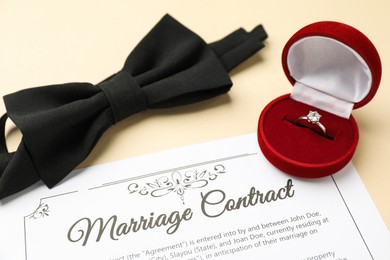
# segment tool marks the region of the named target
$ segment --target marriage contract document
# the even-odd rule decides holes
[[[255,134],[245,135],[128,159],[116,162],[76,170],[56,187],[49,189],[40,182],[25,191],[2,201],[0,205],[0,260],[24,259],[29,260],[77,259],[114,260],[147,259],[153,260],[180,259],[222,259],[341,260],[390,260],[390,235],[355,169],[351,163],[335,175],[317,179],[304,179],[292,177],[274,168],[263,156],[258,146]]]

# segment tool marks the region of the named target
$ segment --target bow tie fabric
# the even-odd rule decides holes
[[[206,99],[225,93],[231,88],[232,83],[228,74],[230,70],[262,48],[267,35],[260,24],[249,33],[242,29],[238,29],[221,40],[207,45],[202,39],[170,16],[166,15],[157,24],[140,42],[130,54],[126,60],[122,70],[96,85],[89,83],[71,83],[39,87],[27,89],[4,96],[4,100],[7,112],[0,120],[0,199],[4,198],[20,191],[41,180],[50,188],[57,184],[86,158],[106,129],[123,119],[133,114],[147,109],[164,108],[187,104]],[[5,126],[8,116],[22,132],[22,139],[15,153],[7,150],[5,139]]]

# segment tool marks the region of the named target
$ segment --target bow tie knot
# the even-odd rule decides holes
[[[111,108],[114,120],[114,124],[129,116],[138,112],[145,110],[147,107],[147,103],[142,89],[133,76],[123,70],[118,73],[114,75],[102,82],[96,85],[101,89],[105,95]]]

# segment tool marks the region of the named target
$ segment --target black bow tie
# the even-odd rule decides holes
[[[231,88],[232,83],[227,72],[263,47],[263,41],[267,36],[262,26],[257,27],[249,33],[242,29],[238,29],[223,39],[211,44],[206,44],[201,38],[168,15],[166,15],[146,36],[129,55],[122,70],[96,85],[88,83],[72,83],[46,86],[23,90],[3,97],[7,112],[0,120],[0,157],[0,199],[20,191],[41,180],[50,188],[55,185],[85,159],[106,129],[120,120],[143,110],[153,108],[164,108],[191,103],[213,97],[226,92]],[[22,132],[22,140],[16,151],[9,154],[5,142],[4,128],[8,116]]]

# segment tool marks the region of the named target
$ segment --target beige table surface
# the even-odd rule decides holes
[[[249,30],[261,22],[269,34],[265,49],[238,67],[231,73],[234,86],[229,94],[189,106],[161,111],[146,111],[122,121],[107,131],[91,154],[81,166],[94,165],[181,146],[255,132],[259,115],[265,105],[273,99],[292,90],[282,70],[280,59],[282,48],[290,36],[303,26],[319,20],[333,20],[350,24],[365,33],[376,46],[382,59],[383,73],[381,85],[374,99],[366,106],[353,112],[360,129],[360,142],[353,158],[353,162],[386,224],[390,228],[390,78],[388,66],[390,62],[390,0],[341,0],[313,1],[297,0],[293,1],[217,0],[177,1],[124,0],[101,1],[91,0],[43,1],[0,0],[0,96],[29,87],[68,82],[83,81],[96,83],[120,69],[127,55],[139,41],[159,20],[164,14],[169,13],[208,42],[217,40],[239,27]],[[12,150],[17,146],[20,136],[12,131],[8,135],[8,143]],[[5,107],[1,101],[0,114],[5,113]]]

